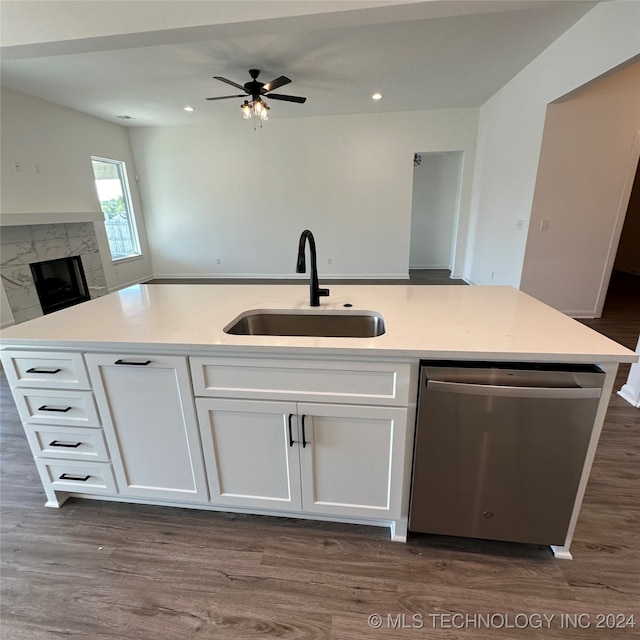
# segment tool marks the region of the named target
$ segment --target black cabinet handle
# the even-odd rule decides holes
[[[149,365],[152,361],[151,360],[141,361],[130,361],[119,359],[113,364],[118,365],[122,365],[141,366],[145,366]]]
[[[65,473],[59,476],[60,481],[61,480],[69,480],[76,481],[85,482],[92,476],[88,475],[82,477],[80,476],[76,476]]]
[[[288,416],[288,428],[289,446],[292,447],[295,442],[293,439],[292,432],[292,422],[293,414],[290,413]]]
[[[302,415],[302,444],[303,448],[306,448],[307,443],[306,439],[305,428],[305,423],[306,415]]]
[[[41,411],[60,412],[65,413],[71,410],[73,407],[69,406],[65,408],[51,407],[50,407],[46,405],[43,405],[38,408],[39,411]]]
[[[76,448],[80,446],[81,446],[82,442],[70,443],[61,442],[56,440],[55,440],[51,442],[50,441],[49,446],[53,447],[57,447]]]
[[[54,369],[32,368],[27,369],[27,373],[49,374],[53,375],[58,373],[62,371],[62,369],[58,368]]]

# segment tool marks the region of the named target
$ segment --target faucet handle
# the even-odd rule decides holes
[[[327,288],[319,288],[318,291],[318,295],[321,297],[328,297],[330,293],[330,290]]]

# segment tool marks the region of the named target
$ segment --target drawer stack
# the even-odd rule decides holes
[[[91,386],[82,353],[3,351],[1,355],[4,368],[46,493],[52,506],[62,503],[54,492],[93,494],[118,494]]]

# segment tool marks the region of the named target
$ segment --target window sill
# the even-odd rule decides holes
[[[137,254],[135,255],[127,256],[120,258],[112,258],[112,264],[121,264],[126,262],[130,262],[142,259],[144,257],[143,254]]]

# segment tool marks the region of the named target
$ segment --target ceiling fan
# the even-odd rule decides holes
[[[215,79],[226,83],[244,92],[240,94],[225,96],[205,98],[210,101],[234,98],[243,98],[250,97],[241,106],[243,117],[247,120],[254,115],[264,120],[268,119],[268,112],[269,108],[263,100],[263,96],[271,99],[299,103],[305,103],[306,97],[279,94],[271,92],[280,87],[293,82],[285,76],[281,76],[266,84],[257,80],[261,70],[255,69],[250,69],[249,72],[252,80],[242,85],[226,78],[218,76],[214,76]]]

